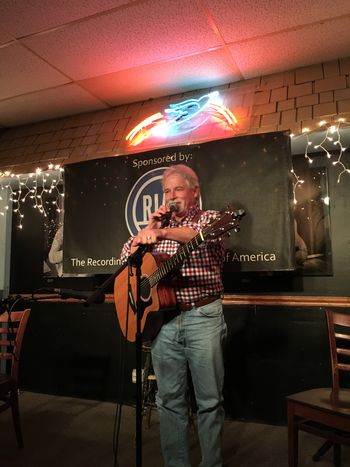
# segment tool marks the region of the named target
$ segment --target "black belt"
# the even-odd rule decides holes
[[[187,311],[192,309],[193,308],[197,308],[211,303],[221,298],[221,296],[220,295],[216,295],[214,296],[209,296],[195,302],[187,303],[178,303],[178,309],[181,311]]]

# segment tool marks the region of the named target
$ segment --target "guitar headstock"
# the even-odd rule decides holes
[[[242,209],[235,209],[228,207],[226,209],[221,211],[216,219],[209,225],[204,229],[203,233],[206,239],[210,238],[214,239],[220,237],[224,235],[231,230],[233,230],[238,233],[240,229],[240,221],[245,214],[245,211]]]

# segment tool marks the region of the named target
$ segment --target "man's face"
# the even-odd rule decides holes
[[[163,188],[165,196],[165,203],[167,204],[170,202],[176,202],[178,209],[175,217],[180,218],[185,216],[189,208],[195,205],[197,201],[199,195],[199,191],[198,187],[193,189],[188,187],[186,180],[180,175],[174,174],[175,175],[170,175],[164,180],[163,184]]]

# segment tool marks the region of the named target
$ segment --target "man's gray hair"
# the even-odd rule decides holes
[[[170,166],[164,171],[162,179],[164,181],[168,177],[172,175],[179,175],[183,177],[186,181],[188,185],[189,188],[193,189],[197,187],[199,188],[200,186],[198,177],[194,170],[188,166],[183,164],[176,164],[178,165],[174,165]]]

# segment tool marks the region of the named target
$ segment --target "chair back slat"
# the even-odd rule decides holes
[[[341,339],[346,341],[350,341],[350,335],[346,334],[336,333],[335,334],[336,339]]]
[[[9,347],[14,345],[14,341],[12,338],[11,340],[5,339],[0,339],[0,346],[4,346]],[[4,333],[3,334],[4,336]]]
[[[340,390],[339,371],[345,371],[350,372],[350,360],[349,363],[339,360],[339,357],[350,358],[350,313],[337,312],[332,310],[326,310],[326,314],[330,351],[332,371],[332,379],[333,389]]]
[[[13,358],[13,354],[11,353],[4,352],[0,352],[0,359],[7,359],[5,360],[11,359]]]
[[[18,379],[19,360],[24,334],[30,313],[30,308],[23,311],[18,311],[6,312],[0,315],[0,359],[2,360],[11,361],[10,366],[10,374],[17,383]]]
[[[8,330],[7,327],[3,326],[4,327],[0,327],[0,335],[4,333],[8,334]],[[16,334],[18,329],[16,326],[18,322],[14,322],[13,325],[12,330],[14,334]]]
[[[350,364],[338,363],[337,368],[339,369],[337,370],[349,371],[350,373]]]

